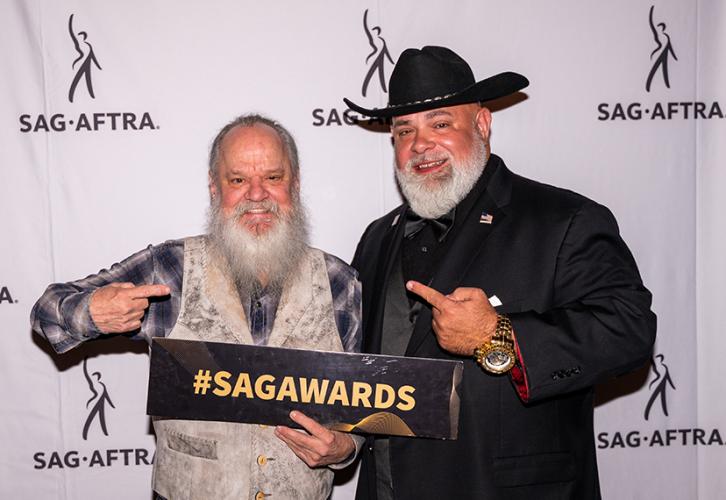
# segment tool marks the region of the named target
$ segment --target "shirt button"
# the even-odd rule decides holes
[[[257,458],[257,464],[261,466],[264,466],[267,462],[267,457],[263,455],[259,455]]]
[[[257,308],[261,308],[262,305],[260,301],[258,301],[255,303],[255,307]]]

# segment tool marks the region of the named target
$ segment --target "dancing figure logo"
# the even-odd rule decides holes
[[[92,394],[91,398],[86,402],[86,408],[90,410],[84,425],[82,435],[83,439],[87,440],[89,430],[94,420],[98,420],[99,424],[104,435],[108,436],[108,432],[106,424],[106,404],[108,404],[113,408],[115,408],[108,393],[107,387],[101,380],[101,373],[97,371],[89,374],[87,363],[87,358],[84,358],[83,365],[83,372]]]
[[[75,94],[78,86],[82,79],[85,81],[87,91],[91,98],[95,98],[92,80],[92,70],[94,65],[98,70],[102,69],[95,55],[93,47],[87,40],[89,35],[84,31],[80,31],[76,33],[73,26],[73,14],[71,14],[68,21],[68,29],[76,51],[78,55],[72,63],[72,67],[76,72],[73,78],[69,91],[68,97],[70,102],[73,103]]]
[[[368,12],[367,8],[364,13],[363,20],[364,29],[372,50],[366,57],[366,63],[372,60],[362,85],[362,96],[366,97],[368,88],[371,80],[376,73],[382,90],[387,93],[385,70],[386,59],[392,64],[395,64],[390,54],[385,40],[381,35],[381,30],[380,26],[369,27],[367,18]]]
[[[651,6],[649,14],[649,23],[657,47],[651,53],[650,58],[653,62],[653,64],[647,78],[646,85],[646,91],[650,92],[653,79],[660,69],[666,89],[670,87],[668,68],[669,57],[673,57],[674,60],[678,60],[673,48],[670,37],[666,31],[666,25],[664,22],[654,23],[654,6]]]
[[[653,406],[657,400],[660,402],[660,406],[664,415],[668,417],[667,397],[668,385],[675,391],[675,386],[671,378],[668,367],[664,362],[664,354],[656,354],[651,361],[651,367],[655,377],[648,386],[652,392],[645,409],[644,416],[645,420],[648,420]]]

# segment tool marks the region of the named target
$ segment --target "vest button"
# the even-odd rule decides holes
[[[267,464],[268,458],[264,455],[259,455],[257,458],[257,464],[261,466],[263,466]]]

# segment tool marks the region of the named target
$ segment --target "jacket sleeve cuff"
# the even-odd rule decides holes
[[[365,437],[355,434],[347,434],[352,438],[355,448],[351,455],[342,462],[336,464],[332,464],[327,467],[333,470],[337,470],[344,469],[355,461],[365,442]]]
[[[521,400],[526,403],[529,399],[529,387],[524,362],[518,343],[514,335],[514,346],[516,357],[515,366],[512,368],[510,373],[513,384]]]
[[[89,305],[93,292],[78,292],[70,295],[64,298],[60,306],[61,312],[61,316],[65,321],[65,330],[69,332],[72,337],[78,340],[86,340],[99,337],[102,333],[93,320],[90,313]]]

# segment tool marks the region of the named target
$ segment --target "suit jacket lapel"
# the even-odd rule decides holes
[[[449,294],[460,285],[470,267],[476,260],[488,237],[507,218],[506,206],[509,202],[511,191],[511,174],[500,159],[496,169],[486,188],[472,208],[465,216],[463,224],[459,227],[439,265],[430,286],[444,294]],[[410,342],[406,351],[406,356],[413,356],[432,332],[432,316],[430,307],[424,307],[418,316]],[[481,216],[487,214],[493,217],[489,225],[480,221]]]
[[[400,208],[391,225],[387,227],[381,241],[380,247],[383,251],[378,254],[384,257],[379,261],[375,263],[376,269],[372,295],[373,301],[370,318],[375,318],[376,323],[372,329],[366,328],[368,332],[375,332],[375,335],[364,335],[363,352],[380,352],[381,340],[384,312],[386,293],[390,275],[401,245],[405,223],[404,214],[408,206],[404,203]]]

